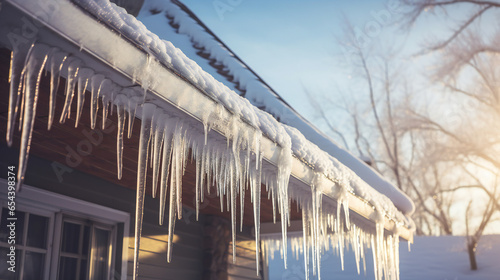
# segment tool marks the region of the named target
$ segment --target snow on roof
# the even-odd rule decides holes
[[[218,79],[233,90],[238,91],[255,106],[271,114],[282,123],[294,127],[300,131],[305,138],[352,170],[358,176],[372,187],[389,198],[399,210],[408,215],[412,214],[414,210],[414,204],[406,195],[385,179],[375,170],[349,152],[341,148],[330,138],[305,119],[292,108],[211,32],[196,18],[192,17],[186,7],[177,1],[146,0],[137,18],[144,23],[149,30],[154,30],[160,38],[171,41],[185,52],[196,54],[189,57],[195,60],[206,71],[215,76],[221,77],[220,71],[215,71],[214,64],[223,66],[223,71],[227,73],[223,77]],[[296,155],[311,163],[316,162],[320,165],[324,163],[313,158],[313,154],[309,152],[293,150]],[[208,59],[212,61],[212,65],[208,64],[206,59],[199,57],[200,52],[208,54]],[[173,28],[170,24],[176,26],[177,32],[172,32]],[[187,43],[185,37],[190,38]],[[186,35],[180,37],[179,33]],[[319,166],[319,170],[325,169]],[[231,82],[226,81],[230,78]]]

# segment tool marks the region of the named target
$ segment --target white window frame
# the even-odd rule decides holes
[[[26,214],[35,215],[46,217],[49,219],[47,227],[47,245],[45,258],[44,263],[44,270],[43,279],[49,279],[49,269],[51,261],[52,248],[54,220],[55,214],[53,211],[49,211],[36,207],[25,205],[22,203],[18,204],[16,200],[16,211],[20,211]],[[26,237],[27,230],[26,215],[25,220],[23,238],[25,244],[23,245],[16,244],[16,249],[23,247],[24,254],[26,251],[37,252],[34,250],[28,249],[26,243],[27,242]],[[0,201],[3,201],[0,205],[1,208],[8,208],[7,201],[2,195],[3,193],[0,192]],[[20,273],[21,277],[23,275],[23,271],[21,269]],[[16,263],[20,263],[17,260]],[[19,267],[16,268],[20,269]]]
[[[40,189],[27,185],[23,185],[22,190],[16,194],[15,200],[16,204],[16,210],[25,211],[36,214],[39,213],[45,216],[49,216],[49,226],[53,229],[61,228],[62,215],[55,215],[61,213],[76,217],[90,219],[98,223],[109,224],[114,224],[123,223],[123,233],[121,279],[127,279],[128,251],[128,247],[130,235],[130,214],[122,211],[55,193]],[[44,279],[53,279],[52,276],[57,274],[58,270],[57,267],[58,261],[55,262],[50,260],[59,258],[52,258],[52,253],[56,252],[59,246],[57,238],[53,238],[53,233],[58,235],[57,231],[49,230],[49,243],[47,247],[47,257],[45,263],[45,268]],[[6,207],[8,186],[7,180],[0,178],[0,201],[3,201],[2,207]],[[55,245],[53,240],[56,240]]]

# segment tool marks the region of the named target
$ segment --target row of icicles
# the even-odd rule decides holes
[[[79,124],[87,90],[91,95],[90,113],[91,128],[95,130],[98,108],[102,108],[102,125],[104,129],[109,109],[116,107],[118,121],[117,144],[117,175],[121,179],[123,162],[123,140],[126,118],[128,114],[128,138],[131,135],[137,107],[142,110],[137,175],[134,260],[134,279],[138,279],[139,256],[148,163],[152,170],[152,196],[156,197],[159,189],[160,208],[158,224],[163,225],[168,202],[168,237],[167,260],[171,262],[175,220],[182,218],[182,180],[188,160],[194,161],[196,168],[196,218],[199,214],[199,204],[203,202],[205,190],[210,194],[211,186],[216,186],[216,194],[220,197],[221,211],[224,207],[224,197],[226,197],[226,208],[230,211],[232,227],[233,261],[235,261],[237,199],[240,199],[240,231],[243,226],[245,191],[250,188],[255,230],[257,275],[259,271],[261,183],[266,183],[268,197],[272,200],[274,221],[276,221],[276,207],[281,216],[282,238],[280,244],[286,266],[287,238],[287,228],[290,223],[290,209],[289,182],[292,160],[290,144],[282,144],[277,169],[264,164],[260,146],[262,132],[245,124],[236,116],[232,116],[224,132],[228,140],[218,140],[214,137],[207,137],[211,124],[211,115],[221,115],[225,110],[219,105],[203,119],[204,133],[189,121],[150,103],[144,103],[146,90],[138,86],[122,88],[105,76],[85,66],[83,61],[57,48],[38,43],[13,51],[11,56],[9,106],[7,132],[7,144],[12,145],[15,122],[18,114],[21,134],[17,191],[21,189],[26,168],[38,100],[40,80],[44,69],[51,73],[50,82],[48,130],[54,122],[56,95],[61,75],[66,77],[65,103],[58,122],[63,123],[70,117],[75,91],[77,107],[75,126]],[[361,230],[353,225],[345,236],[338,220],[333,223],[325,223],[326,219],[322,212],[320,191],[316,191],[313,183],[311,197],[307,199],[301,198],[298,204],[305,205],[302,210],[304,230],[303,252],[312,251],[313,269],[319,276],[321,255],[326,237],[334,232],[339,245],[349,238],[357,250],[370,238],[373,247],[377,248],[378,271],[384,271],[386,278],[397,279],[388,267],[395,264],[388,241],[377,225],[377,236],[361,240]],[[339,217],[341,204],[348,210],[347,201],[339,200],[336,215],[327,217]],[[329,224],[337,224],[334,230],[327,230]],[[346,210],[345,219],[349,229],[349,219]],[[354,231],[357,239],[350,237]],[[398,238],[392,237],[396,245]]]

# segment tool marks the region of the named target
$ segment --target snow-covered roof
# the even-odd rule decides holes
[[[394,243],[401,234],[409,238],[408,228],[412,221],[402,213],[411,213],[411,202],[397,192],[378,186],[387,194],[383,195],[366,183],[383,179],[368,168],[355,171],[358,160],[325,138],[315,144],[305,137],[303,129],[320,134],[297,114],[286,115],[298,122],[299,129],[279,122],[270,114],[259,109],[249,101],[262,102],[278,110],[292,110],[279,100],[276,95],[265,94],[262,83],[253,81],[251,76],[239,79],[239,87],[246,87],[245,99],[205,71],[171,42],[161,39],[124,10],[104,0],[73,0],[79,7],[66,0],[53,0],[50,16],[39,17],[39,3],[27,0],[12,1],[8,3],[42,22],[36,43],[18,46],[7,40],[2,42],[13,48],[7,142],[12,143],[12,134],[17,112],[22,112],[22,131],[20,148],[19,181],[22,185],[36,112],[39,79],[44,68],[52,74],[51,101],[57,89],[57,79],[60,75],[66,77],[66,99],[59,121],[63,122],[69,117],[75,88],[77,107],[76,126],[79,122],[86,89],[92,93],[91,120],[94,128],[98,99],[102,101],[102,111],[105,121],[109,105],[118,111],[117,160],[119,178],[121,173],[124,127],[127,114],[129,121],[129,136],[132,129],[130,125],[137,115],[141,120],[138,167],[135,235],[134,278],[137,274],[148,157],[151,153],[153,165],[153,194],[160,190],[160,221],[168,207],[169,237],[173,238],[173,227],[176,217],[182,216],[182,176],[188,160],[189,150],[196,165],[196,184],[197,204],[202,200],[205,186],[215,182],[218,196],[226,196],[231,213],[233,242],[235,237],[237,196],[243,208],[245,188],[251,187],[257,245],[260,237],[260,199],[261,183],[265,183],[281,218],[283,248],[286,253],[287,225],[290,221],[290,199],[297,200],[302,209],[304,244],[309,243],[304,249],[311,252],[317,262],[321,256],[320,242],[326,242],[333,234],[343,243],[345,227],[352,232],[355,238],[361,237],[376,243],[379,271],[387,270],[390,263],[382,255],[393,253]],[[376,224],[375,230],[360,223],[350,223],[349,210]],[[23,103],[18,102],[17,88],[22,88]],[[393,232],[389,239],[385,239],[384,228]],[[49,123],[54,119],[54,110],[50,110]],[[347,162],[350,166],[338,160],[335,155]],[[170,258],[172,239],[167,253]],[[166,197],[169,188],[170,198]]]
[[[148,28],[162,39],[172,42],[206,71],[237,93],[249,100],[251,104],[269,113],[282,123],[295,128],[311,142],[335,158],[354,172],[372,187],[389,198],[399,210],[406,214],[410,215],[414,210],[413,202],[402,192],[384,178],[379,173],[349,152],[341,148],[335,141],[318,129],[295,110],[243,61],[196,17],[187,7],[178,1],[146,0],[137,18]],[[298,157],[307,158],[308,153],[304,153]]]

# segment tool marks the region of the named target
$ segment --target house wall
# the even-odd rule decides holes
[[[176,222],[173,252],[173,258],[171,263],[166,263],[166,255],[168,231],[167,227],[158,225],[158,200],[147,197],[145,202],[146,208],[144,214],[143,234],[141,239],[140,262],[140,279],[202,279],[203,265],[203,224],[204,216],[200,214],[200,221],[196,223],[194,212],[185,207],[183,219]],[[91,176],[75,170],[62,176],[63,181],[59,180],[52,166],[52,162],[31,155],[29,161],[26,176],[25,184],[52,192],[130,213],[130,225],[128,243],[128,278],[132,279],[133,267],[135,198],[135,191],[115,185],[96,177]],[[18,150],[6,147],[4,142],[0,146],[0,170],[7,171],[7,166],[17,164]],[[7,172],[0,172],[2,178],[6,178]]]
[[[232,241],[229,245],[228,260],[228,280],[262,279],[263,275],[263,268],[261,258],[259,261],[259,274],[257,277],[256,268],[256,259],[255,254],[256,250],[255,245],[255,240],[249,236],[245,234],[240,234],[237,239],[236,244],[236,261],[237,262],[233,263],[232,255],[233,257]]]

